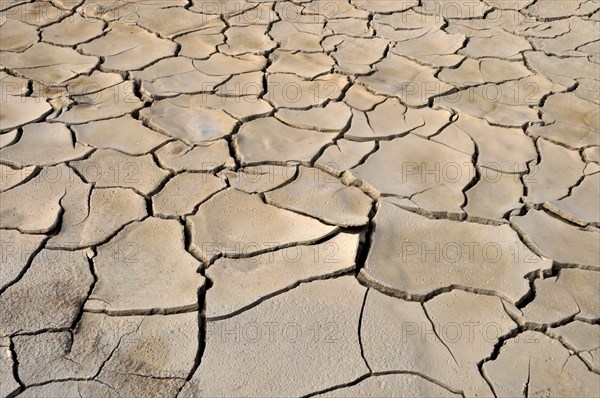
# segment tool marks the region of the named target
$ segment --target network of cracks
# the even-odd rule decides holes
[[[600,94],[600,3],[596,0],[311,0],[116,0],[0,0],[0,72],[2,100],[0,115],[0,397],[260,397],[271,396],[384,397],[595,397],[600,395]]]

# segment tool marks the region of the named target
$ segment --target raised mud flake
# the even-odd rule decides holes
[[[340,131],[345,128],[352,116],[350,108],[342,102],[330,102],[323,107],[313,108],[306,110],[281,109],[276,112],[274,116],[278,119],[289,125],[298,127],[323,131]]]
[[[591,163],[587,163],[585,168],[584,170],[584,174],[587,176],[591,175],[596,174],[599,172],[600,172],[600,165],[596,163],[590,162]],[[575,189],[574,187],[573,190]]]
[[[47,27],[42,30],[42,39],[47,42],[59,45],[71,46],[88,41],[102,34],[104,30],[104,23],[98,20],[86,18],[77,13],[63,20],[59,23]]]
[[[338,19],[329,19],[327,22],[326,27],[336,35],[342,35],[354,37],[373,37],[373,29],[371,28],[369,20],[365,18],[340,18]]]
[[[75,102],[73,106],[59,115],[55,120],[69,124],[81,124],[93,121],[120,117],[126,115],[143,107],[144,103],[136,96],[134,84],[132,81],[125,81],[117,85],[106,88],[96,93],[91,94],[85,93],[71,97]]]
[[[486,57],[497,58],[508,60],[521,60],[523,51],[532,50],[531,44],[525,38],[509,33],[502,29],[498,28],[494,28],[484,33],[479,33],[476,37],[472,37],[465,48],[460,50],[459,53],[468,57],[477,59]]]
[[[147,7],[141,7],[138,13],[137,24],[151,31],[159,33],[162,38],[170,38],[194,31],[203,30],[214,29],[214,27],[219,26],[221,22],[217,16],[209,16],[192,12],[184,8],[176,7],[158,9]]]
[[[597,396],[600,375],[590,372],[584,363],[575,355],[573,355],[557,341],[539,332],[527,332],[505,342],[497,358],[483,364],[483,369],[495,391],[500,396],[522,397],[533,396],[567,396],[576,391],[578,396],[585,397],[593,397]]]
[[[465,201],[461,190],[475,177],[475,172],[470,155],[458,151],[444,145],[411,134],[391,141],[381,141],[379,149],[367,159],[365,163],[351,170],[352,174],[363,182],[367,187],[371,187],[381,194],[390,194],[408,197],[428,190],[439,191],[441,195],[438,207],[446,208],[452,205],[460,205]],[[381,173],[383,166],[387,170],[386,174]],[[428,210],[436,211],[437,207]]]
[[[585,148],[582,152],[583,157],[586,162],[591,162],[600,163],[600,146],[595,146],[591,147]]]
[[[456,68],[444,68],[438,75],[439,79],[455,86],[460,87],[465,87],[478,84],[491,83],[500,83],[512,79],[520,79],[532,75],[532,72],[522,63],[493,58],[475,59],[468,58]]]
[[[516,233],[507,225],[495,226],[472,223],[460,223],[455,221],[430,219],[402,209],[383,200],[375,218],[376,228],[370,254],[365,268],[360,271],[364,277],[388,289],[411,296],[422,297],[437,291],[457,286],[491,292],[515,303],[529,291],[529,284],[525,276],[530,273],[550,269],[552,261],[536,256],[522,243]]]
[[[578,80],[579,84],[574,92],[576,96],[580,98],[594,103],[600,106],[600,81],[589,78],[583,78]]]
[[[209,261],[220,254],[234,257],[242,255],[246,256],[254,253],[299,243],[310,243],[323,238],[335,232],[337,228],[323,224],[312,218],[301,215],[282,209],[264,203],[258,195],[250,195],[234,189],[229,189],[218,193],[201,205],[195,215],[188,217],[187,222],[191,229],[192,240],[190,248],[193,253],[203,259]],[[263,221],[270,220],[269,224]]]
[[[292,73],[305,78],[314,78],[319,75],[330,72],[335,62],[330,56],[322,52],[310,53],[283,51],[277,50],[270,55],[271,63],[267,70],[270,73]]]
[[[39,100],[47,101],[51,106],[54,111],[52,115],[48,115],[52,118],[55,117],[59,112],[73,103],[73,102],[70,98],[66,96],[66,91],[62,88],[51,88],[47,89],[43,89],[43,94],[39,95],[41,93],[34,91],[32,96]]]
[[[224,167],[234,167],[234,160],[230,157],[228,143],[224,140],[217,140],[209,143],[193,146],[189,146],[179,141],[174,141],[169,143],[158,149],[155,153],[160,165],[175,172],[188,171],[213,172]]]
[[[557,3],[550,0],[537,0],[534,5],[530,5],[524,9],[524,12],[538,17],[552,19],[550,18],[569,17],[575,15],[579,15],[584,16],[598,10],[598,6],[596,2],[583,0],[573,0]]]
[[[528,66],[540,74],[557,83],[568,86],[573,86],[578,80],[581,86],[581,81],[588,79],[592,80],[597,79],[597,65],[586,58],[582,57],[563,57],[548,55],[540,51],[529,51],[524,53],[524,57],[527,62]],[[559,95],[561,98],[563,95]]]
[[[26,125],[23,129],[22,136],[18,142],[6,148],[0,149],[0,160],[17,167],[24,167],[32,165],[50,165],[84,157],[93,149],[85,146],[73,141],[72,133],[64,124],[54,123],[37,123]]]
[[[45,329],[64,328],[70,327],[78,314],[85,300],[94,280],[88,263],[88,259],[85,251],[60,251],[44,249],[36,255],[30,267],[19,282],[7,288],[0,297],[0,304],[2,308],[10,308],[11,311],[0,311],[0,336],[12,335],[18,333],[30,333]]]
[[[265,88],[263,85],[263,81],[265,74],[263,71],[256,71],[230,76],[232,77],[216,88],[215,92],[220,96],[234,99],[239,103],[241,99],[262,97],[265,92]]]
[[[371,398],[394,397],[400,392],[406,396],[438,398],[461,397],[459,393],[454,393],[434,383],[419,375],[408,373],[400,373],[398,374],[386,374],[369,376],[369,377],[355,385],[338,388],[329,392],[317,395],[317,397],[330,398],[339,398],[354,397]]]
[[[78,0],[53,0],[52,3],[53,3],[55,7],[59,8],[62,10],[72,11],[73,10],[80,5],[80,1]]]
[[[5,147],[11,145],[15,143],[19,137],[19,131],[17,130],[12,130],[7,133],[1,134],[0,135],[0,148],[4,148]],[[4,183],[4,181],[0,181],[0,185]]]
[[[447,126],[438,134],[431,137],[430,140],[436,142],[443,144],[451,148],[469,155],[475,154],[475,144],[474,139],[455,123],[452,123]],[[464,117],[464,113],[463,115],[460,117]]]
[[[484,36],[488,35],[490,29],[499,28],[522,37],[555,39],[560,37],[569,31],[569,21],[564,19],[545,22],[524,14],[517,9],[505,9],[499,8],[488,13],[485,19],[459,20],[455,20],[446,28],[450,31],[460,31],[471,37]],[[518,3],[512,3],[513,8]],[[504,5],[510,7],[506,1]]]
[[[365,225],[369,220],[368,215],[371,209],[372,200],[357,187],[344,185],[342,182],[320,170],[300,167],[298,177],[292,182],[283,187],[266,193],[265,198],[268,203],[281,208],[286,208],[313,217],[330,224],[346,227]]]
[[[109,149],[104,150],[97,150],[93,155],[86,159],[71,163],[74,168],[81,173],[88,182],[93,183],[98,187],[120,187],[133,188],[145,194],[148,194],[156,190],[169,173],[157,166],[151,155],[137,156],[131,156]]]
[[[536,149],[531,139],[518,128],[504,128],[491,125],[484,120],[464,114],[460,114],[458,119],[452,126],[469,135],[476,144],[479,152],[477,159],[478,165],[504,173],[523,173],[528,171],[528,163],[537,158],[537,154]]]
[[[509,211],[522,208],[520,201],[525,189],[521,183],[519,174],[510,174],[502,173],[496,170],[480,167],[480,177],[476,184],[466,192],[467,203],[463,210],[471,217],[479,220],[490,219],[505,222],[504,217]]]
[[[426,302],[423,306],[431,320],[439,337],[448,348],[457,362],[461,364],[468,364],[472,366],[477,366],[478,362],[487,357],[493,352],[496,343],[495,338],[508,334],[517,329],[517,325],[507,313],[507,303],[497,297],[473,294],[458,289],[439,295]]]
[[[427,105],[432,96],[441,94],[451,89],[451,86],[438,80],[435,76],[435,69],[421,65],[413,61],[390,52],[385,59],[374,65],[375,73],[368,76],[361,76],[356,79],[356,82],[363,84],[375,92],[379,94],[398,97],[403,103],[415,107]]]
[[[563,25],[565,33],[561,35],[558,39],[554,37],[532,37],[531,40],[536,49],[547,54],[562,56],[573,56],[586,57],[591,54],[584,52],[584,46],[590,42],[589,32],[597,32],[600,22],[591,20],[587,20],[574,16],[567,19],[562,19],[550,22],[549,26],[558,25]],[[597,43],[594,43],[592,47],[597,48]]]
[[[377,105],[381,103],[387,99],[383,96],[376,95],[368,91],[364,86],[357,84],[353,84],[346,92],[343,100],[346,104],[355,109],[365,112],[373,109]]]
[[[194,67],[199,71],[210,76],[217,76],[230,75],[264,70],[267,60],[264,56],[251,54],[247,54],[236,56],[230,56],[219,53],[215,53],[205,60],[194,60]]]
[[[541,159],[540,163],[530,165],[528,174],[523,177],[523,181],[527,187],[527,200],[536,203],[543,203],[547,201],[557,200],[568,195],[572,186],[576,185],[582,176],[585,165],[577,151],[570,150],[564,147],[541,138],[536,141],[537,146],[539,150]]]
[[[275,48],[277,44],[267,35],[269,26],[253,25],[238,27],[230,27],[225,32],[226,40],[225,44],[219,46],[219,52],[230,55],[239,55],[247,53],[254,53],[256,54],[265,53]]]
[[[0,26],[0,35],[2,38],[2,43],[0,43],[0,51],[7,51],[20,52],[25,50],[38,41],[37,29],[33,26],[27,24],[15,19],[6,19]]]
[[[9,348],[10,346],[10,342],[8,338],[0,338],[0,395],[8,397],[17,392],[20,388],[19,383],[15,380],[13,371],[14,365],[14,360],[12,352]]]
[[[158,313],[186,310],[193,310],[197,308],[198,290],[204,283],[204,278],[196,272],[199,264],[184,248],[183,228],[178,221],[149,218],[138,223],[130,224],[106,244],[98,248],[98,255],[93,259],[98,280],[85,306],[87,311],[102,311],[123,315],[139,313]]]
[[[155,384],[158,388],[156,392],[156,396],[174,396],[173,385],[176,389],[182,386],[193,367],[198,347],[198,314],[194,312],[181,314],[135,317],[142,323],[132,343],[121,346],[106,364],[98,379],[122,391],[124,396],[151,396],[151,390],[146,390],[145,380],[153,378],[166,380]],[[140,376],[140,378],[129,378],[127,374]],[[140,391],[133,394],[127,391],[131,389]]]
[[[581,45],[576,48],[580,52],[592,62],[597,64],[600,63],[600,49],[597,44],[600,44],[600,38],[599,40],[591,41]],[[597,27],[600,20],[596,20]]]
[[[234,259],[224,258],[217,260],[206,272],[207,277],[214,283],[207,292],[207,303],[206,314],[207,318],[219,318],[234,314],[270,296],[281,292],[303,282],[314,279],[318,279],[350,271],[354,268],[356,253],[359,242],[359,236],[342,233],[322,243],[314,245],[301,245],[251,257]]]
[[[377,32],[378,36],[394,41],[400,41],[420,37],[428,33],[441,29],[444,25],[445,21],[437,15],[418,13],[412,10],[408,10],[404,12],[387,14],[374,14],[372,23]]]
[[[209,321],[207,325],[206,347],[200,367],[178,396],[183,398],[194,397],[201,393],[212,396],[242,397],[251,395],[264,396],[300,396],[348,382],[369,372],[361,357],[357,330],[365,289],[353,277],[347,276],[331,280],[311,282],[269,300],[232,318],[219,321]],[[226,334],[232,330],[239,330],[239,334]],[[279,354],[274,358],[270,357],[274,352]],[[239,372],[241,366],[247,371]],[[274,378],[280,382],[270,383]]]
[[[98,62],[98,58],[91,56],[82,55],[70,48],[55,46],[45,43],[36,43],[21,53],[11,53],[5,52],[0,55],[0,63],[6,67],[11,69],[27,77],[41,82],[47,84],[61,84],[67,80],[87,72],[94,68]]]
[[[600,225],[600,207],[598,200],[600,197],[600,175],[596,173],[585,177],[581,183],[573,188],[570,195],[559,200],[555,200],[544,203],[544,207],[548,210],[567,220],[580,225],[585,226],[589,224],[596,226]]]
[[[565,325],[549,329],[549,333],[566,345],[574,348],[580,358],[585,362],[597,373],[600,368],[600,325],[596,325],[580,321],[575,321]]]
[[[224,27],[213,33],[208,33],[203,31],[193,32],[187,34],[176,38],[174,41],[182,46],[179,55],[196,59],[205,59],[217,52],[217,46],[224,43],[225,38],[223,34],[219,33]]]
[[[2,261],[2,267],[0,267],[0,291],[5,289],[8,285],[15,281],[24,270],[34,254],[38,251],[45,239],[44,235],[36,235],[22,234],[16,230],[0,230],[0,237],[1,243],[0,258]]]
[[[254,118],[267,115],[273,110],[272,106],[266,101],[251,94],[243,95],[241,97],[224,95],[202,94],[200,95],[180,95],[174,98],[164,101],[165,104],[170,104],[178,107],[205,110],[219,110],[223,111],[230,117],[243,121]],[[223,94],[230,94],[225,89]],[[240,93],[236,90],[235,94]]]
[[[268,91],[264,97],[278,107],[297,109],[320,105],[329,100],[338,100],[342,95],[344,90],[348,83],[348,78],[339,74],[329,74],[320,76],[312,80],[304,80],[295,75],[279,73],[272,73],[267,78],[267,83]]]
[[[461,34],[448,34],[441,30],[438,30],[423,36],[402,41],[398,41],[391,49],[392,52],[418,60],[419,62],[439,67],[441,66],[450,67],[457,65],[464,57],[455,53],[462,47],[465,40],[465,36]]]
[[[423,212],[431,215],[435,217],[446,217],[452,219],[458,219],[464,217],[464,211],[462,206],[464,206],[465,197],[463,192],[460,193],[452,187],[442,185],[413,194],[410,198],[410,202],[417,206],[411,206],[405,207],[404,204],[399,204],[400,207]],[[409,200],[405,198],[399,198],[391,196],[395,202]]]
[[[558,93],[550,96],[541,108],[542,114],[542,118],[546,124],[541,126],[533,126],[529,127],[528,132],[535,136],[540,136],[545,138],[563,143],[574,148],[580,148],[586,146],[600,144],[600,129],[597,122],[600,118],[600,112],[597,105],[588,101],[579,98],[572,93]]]
[[[53,229],[58,223],[61,210],[60,201],[66,193],[66,189],[73,180],[73,171],[63,164],[45,168],[37,176],[24,183],[2,193],[2,199],[0,203],[0,228],[17,229],[23,233],[45,233]]]
[[[467,335],[469,326],[457,322],[449,328],[447,323],[440,321],[433,325],[421,303],[405,301],[385,295],[378,291],[371,289],[367,294],[360,330],[361,340],[365,359],[373,372],[408,372],[424,376],[456,393],[464,393],[464,396],[493,396],[484,379],[479,376],[476,361],[478,357],[491,343],[485,343],[473,351],[470,346],[466,357],[456,356],[438,336],[449,336],[453,333],[461,333],[461,339],[468,339]],[[478,319],[498,321],[498,325],[508,325],[504,317],[494,318],[498,314],[493,307],[484,307],[480,305],[477,311],[470,313],[471,322],[476,323]],[[471,343],[483,343],[480,334],[482,327],[480,326],[471,331]],[[472,302],[477,301],[476,295]]]
[[[289,126],[272,117],[250,121],[242,125],[235,137],[235,142],[239,148],[242,164],[248,164],[266,162],[273,162],[286,163],[291,161],[310,162],[321,150],[324,146],[332,142],[338,133],[328,133],[311,130],[295,128]]]
[[[523,316],[526,321],[541,324],[552,324],[566,320],[578,314],[580,310],[576,301],[559,281],[561,276],[544,279],[536,279],[534,283],[535,295],[534,300],[522,309]]]
[[[521,127],[527,123],[534,122],[539,122],[538,111],[532,107],[537,106],[541,99],[548,94],[566,89],[566,87],[554,83],[539,74],[499,84],[491,83],[464,89],[458,92],[435,98],[434,104],[485,120],[492,124],[507,127]]]
[[[221,175],[227,178],[229,186],[243,192],[250,193],[263,193],[272,190],[285,184],[295,177],[297,170],[296,166],[259,165],[245,167],[236,171],[224,170]]]
[[[383,102],[375,106],[373,110],[364,113],[353,110],[353,115],[352,122],[349,129],[343,136],[348,139],[360,141],[406,135],[409,131],[421,136],[427,137],[436,133],[446,124],[450,122],[451,113],[446,110],[440,110],[428,108],[414,109],[405,107],[397,98],[388,98]]]
[[[579,229],[551,216],[544,211],[530,210],[525,216],[513,216],[510,220],[517,230],[522,234],[543,254],[562,264],[591,266],[589,267],[600,268],[600,254],[597,249],[598,243],[598,232]]]
[[[340,69],[347,73],[363,74],[372,70],[371,65],[381,60],[389,43],[388,41],[380,38],[371,38],[365,39],[339,35],[337,36],[332,36],[324,41],[324,47],[328,42],[336,50],[332,52],[332,56],[336,61]]]
[[[156,101],[151,107],[143,109],[140,113],[140,117],[153,128],[167,135],[180,139],[188,144],[204,144],[218,139],[230,134],[236,124],[236,120],[220,109],[212,109],[206,106],[201,96],[197,96]]]
[[[45,101],[38,98],[28,97],[22,97],[10,95],[5,95],[0,113],[0,132],[6,132],[27,123],[40,120],[52,112],[52,107]]]
[[[33,83],[31,96],[37,98],[38,102],[45,100],[49,102],[57,113],[64,111],[69,107],[81,102],[90,103],[97,102],[101,95],[106,95],[107,91],[102,91],[108,89],[117,90],[118,84],[124,81],[120,75],[113,73],[106,73],[96,70],[89,75],[81,75],[71,79],[58,86],[52,85],[48,85]],[[119,101],[115,94],[115,100]]]
[[[130,189],[120,188],[96,188],[92,190],[89,184],[84,184],[78,189],[70,186],[64,198],[61,202],[64,212],[62,219],[61,229],[58,234],[49,240],[47,247],[68,249],[81,248],[100,244],[110,237],[124,226],[136,220],[140,220],[147,215],[144,198]]]
[[[193,213],[196,206],[226,186],[223,180],[211,174],[205,173],[183,173],[175,176],[167,182],[163,189],[152,197],[152,205],[154,213],[162,217],[176,217]]]
[[[157,98],[172,97],[182,94],[191,93],[211,92],[216,86],[224,82],[230,76],[225,74],[217,76],[208,75],[199,71],[195,64],[196,61],[185,58],[173,57],[163,59],[141,71],[132,72],[132,76],[136,79],[141,80],[142,88],[146,94]]]
[[[80,96],[85,98],[86,95],[93,97],[103,90],[110,88],[116,87],[125,80],[123,78],[120,74],[114,73],[106,73],[95,69],[90,75],[81,75],[65,82],[64,86],[69,96]],[[39,92],[39,96],[44,97],[43,88]],[[34,87],[34,94],[36,91],[36,87]]]
[[[112,149],[132,155],[143,155],[155,148],[168,139],[168,138],[146,127],[139,121],[128,115],[125,116],[78,125],[73,125],[71,128],[76,134],[78,142],[100,149]]]
[[[594,271],[578,269],[561,269],[557,284],[559,284],[569,292],[571,297],[576,301],[580,311],[576,314],[576,319],[590,321],[600,317],[600,293],[597,288],[600,282],[600,274]]]
[[[279,50],[310,52],[322,52],[323,48],[321,45],[322,35],[324,28],[324,20],[320,20],[313,15],[301,15],[299,12],[291,21],[289,18],[280,20],[274,23],[270,29],[269,34],[279,45]],[[295,12],[291,10],[286,12]]]
[[[342,139],[338,140],[332,145],[326,148],[322,155],[315,161],[315,166],[322,168],[335,175],[339,175],[357,165],[370,153],[374,151],[376,147],[375,142],[359,142]]]
[[[113,21],[108,28],[109,32],[105,35],[88,43],[82,44],[78,47],[86,53],[104,57],[103,68],[110,70],[124,71],[137,70],[161,58],[174,55],[177,45],[169,40],[161,39],[143,29],[136,26]]]
[[[597,41],[585,44],[585,45],[578,47],[579,51],[589,55],[589,59],[593,62],[597,64],[600,63],[600,50],[598,47],[599,43],[600,45],[600,40],[597,40]]]

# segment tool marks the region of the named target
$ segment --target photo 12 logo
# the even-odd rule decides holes
[[[206,326],[206,335],[209,340],[213,341],[217,341],[224,344],[231,343],[248,343],[252,344],[271,343],[283,343],[296,344],[308,342],[326,344],[333,344],[338,342],[340,338],[339,334],[340,330],[339,326],[335,322],[330,322],[322,324],[301,324],[294,322],[282,322],[278,321],[254,322],[223,321],[213,322],[209,321]]]

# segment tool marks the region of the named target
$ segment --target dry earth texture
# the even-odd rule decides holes
[[[247,0],[0,0],[0,236],[0,397],[44,398],[219,397],[600,397],[600,213],[599,204],[600,4],[598,0]]]

